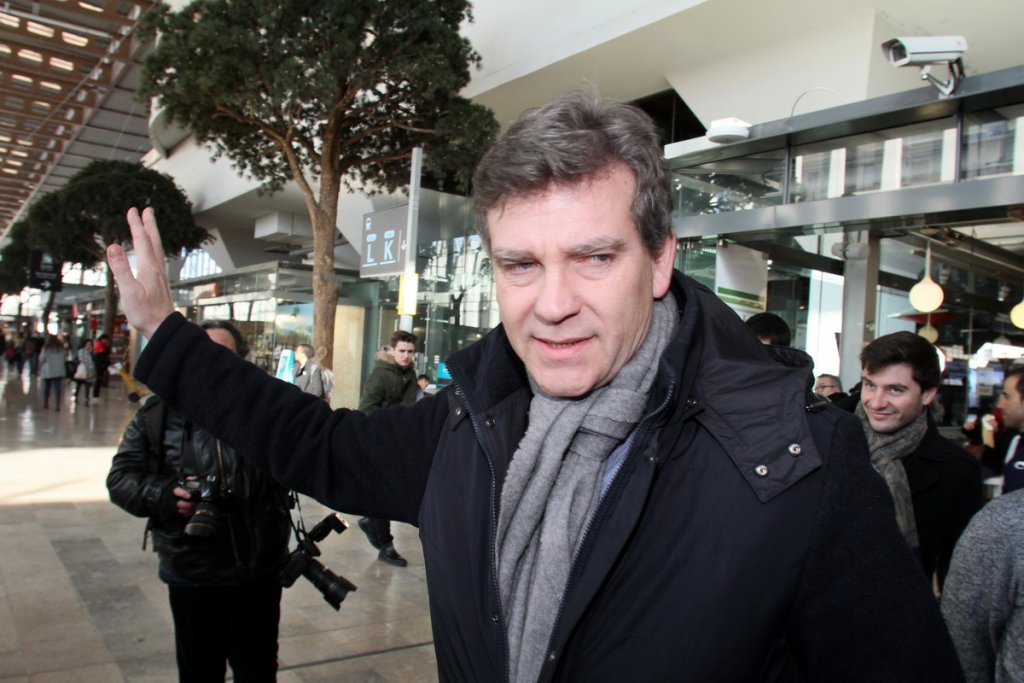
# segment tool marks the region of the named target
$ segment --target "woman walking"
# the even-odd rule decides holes
[[[87,339],[77,352],[75,358],[76,364],[73,379],[75,385],[73,397],[77,406],[79,401],[79,392],[84,388],[84,402],[87,407],[90,402],[90,396],[91,386],[96,377],[96,367],[93,355],[93,341]]]
[[[55,410],[59,411],[61,407],[62,391],[62,384],[66,376],[66,348],[60,338],[54,335],[48,335],[41,354],[40,375],[44,381],[43,390],[43,408],[48,409],[50,393],[54,392],[55,402]]]

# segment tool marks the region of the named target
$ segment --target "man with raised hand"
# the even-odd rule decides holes
[[[154,213],[128,213],[139,262],[135,278],[119,245],[107,250],[128,318],[150,341],[135,371],[160,396],[196,416],[283,482],[338,510],[404,521],[420,526],[440,681],[960,681],[963,677],[933,596],[897,530],[890,493],[868,461],[864,434],[854,417],[818,403],[808,391],[809,356],[797,350],[761,345],[710,291],[675,270],[670,177],[653,122],[640,110],[577,91],[519,117],[484,158],[474,176],[474,217],[492,261],[502,324],[479,341],[447,358],[452,384],[420,401],[364,414],[330,407],[227,356],[172,309]]]

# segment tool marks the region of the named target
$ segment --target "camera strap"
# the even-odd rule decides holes
[[[163,441],[167,410],[167,405],[160,399],[150,399],[156,403],[145,407],[146,437],[150,455],[149,462],[151,472],[156,475],[161,474],[166,456],[163,446]],[[146,549],[153,521],[151,516],[146,523],[143,540],[142,549]]]
[[[150,462],[151,471],[155,474],[161,473],[166,456],[163,446],[163,441],[167,410],[166,404],[161,400],[155,398],[155,404],[146,411],[146,435],[151,455]]]

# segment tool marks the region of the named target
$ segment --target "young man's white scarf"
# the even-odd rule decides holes
[[[528,427],[509,466],[501,497],[496,544],[499,592],[506,618],[510,661],[510,681],[531,682],[538,678],[571,566],[584,535],[583,530],[599,504],[603,467],[608,455],[629,435],[641,417],[663,352],[671,337],[678,317],[675,300],[670,294],[654,304],[650,329],[639,349],[609,384],[579,399],[555,398],[543,393],[530,378],[533,390]]]

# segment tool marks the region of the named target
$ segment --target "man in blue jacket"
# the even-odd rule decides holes
[[[474,214],[491,259],[503,325],[446,361],[454,381],[434,397],[368,414],[330,408],[225,356],[173,310],[153,210],[128,212],[139,269],[135,278],[119,245],[107,249],[128,318],[150,342],[135,371],[159,396],[195,416],[281,481],[335,509],[417,524],[423,545],[440,681],[961,681],[962,675],[930,589],[898,532],[889,491],[868,461],[864,434],[855,418],[814,398],[806,389],[810,359],[798,350],[761,346],[735,314],[698,283],[676,272],[670,179],[652,121],[634,108],[575,91],[518,118],[485,157],[474,175]],[[227,401],[222,391],[259,398],[259,402]]]

